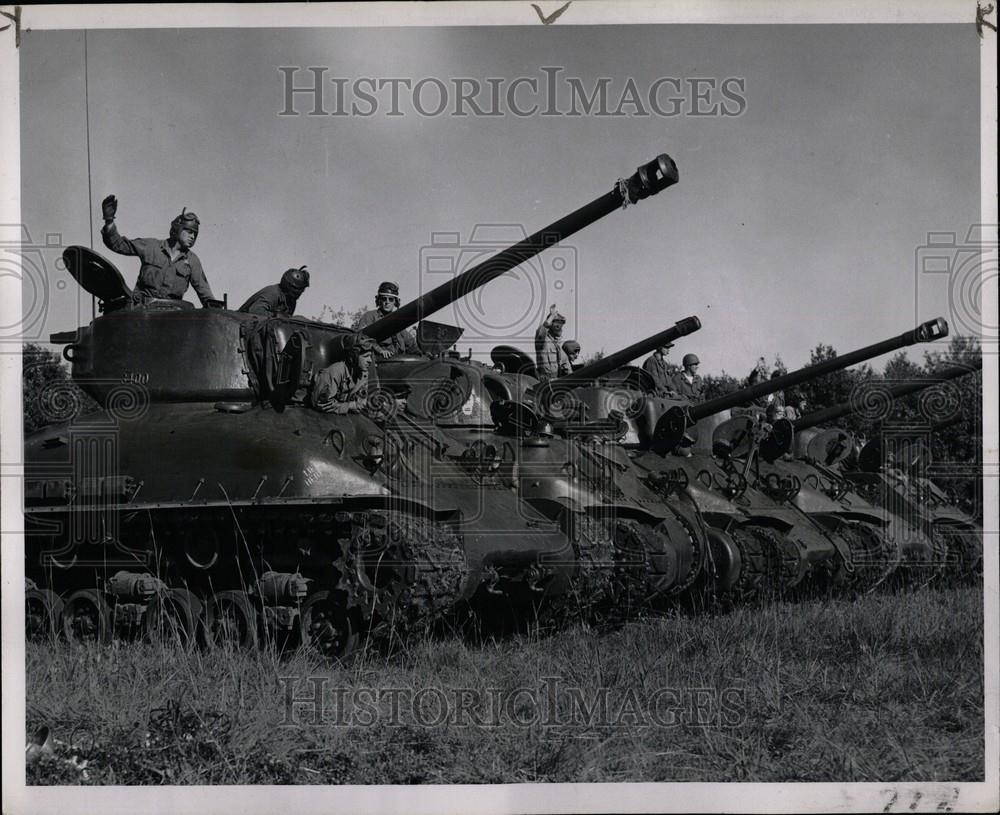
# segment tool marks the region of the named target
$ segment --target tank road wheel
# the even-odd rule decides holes
[[[207,626],[207,638],[210,644],[221,646],[228,642],[239,648],[246,649],[254,647],[257,641],[258,628],[256,612],[246,592],[237,590],[233,591],[227,590],[216,593],[209,602],[206,618]]]
[[[67,640],[74,642],[93,642],[104,643],[110,640],[112,628],[109,607],[101,592],[95,589],[83,589],[70,594],[64,603],[63,614],[63,632]]]
[[[153,641],[163,642],[178,641],[185,646],[195,641],[198,631],[203,609],[201,601],[194,593],[186,589],[175,588],[151,599],[143,618],[144,633],[147,638]]]
[[[50,590],[34,588],[26,591],[25,600],[25,615],[26,637],[30,640],[41,640],[59,635],[62,623],[63,603],[60,597]]]
[[[331,659],[342,659],[351,653],[356,647],[358,638],[349,614],[346,609],[341,608],[331,599],[329,591],[318,591],[307,597],[300,608],[300,624],[302,646],[313,648],[324,656]]]

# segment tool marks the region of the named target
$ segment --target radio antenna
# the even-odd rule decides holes
[[[91,160],[90,130],[89,123],[89,70],[88,47],[88,32],[84,28],[84,65],[85,91],[86,141],[87,163],[88,199],[88,231],[91,251],[94,249],[93,232],[93,206]],[[92,293],[92,319],[96,318],[96,298]]]

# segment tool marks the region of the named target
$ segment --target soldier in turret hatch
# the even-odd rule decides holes
[[[572,369],[569,360],[559,342],[565,322],[565,317],[558,312],[554,303],[545,318],[536,331],[535,340],[536,362],[536,376],[543,381],[571,373]]]
[[[198,257],[192,250],[198,236],[200,221],[194,213],[185,210],[172,221],[168,239],[142,238],[129,239],[120,235],[114,222],[117,210],[117,198],[110,194],[102,202],[104,225],[102,229],[103,242],[108,249],[119,254],[140,257],[141,265],[133,296],[135,302],[140,304],[151,299],[165,299],[182,300],[189,285],[193,286],[203,306],[215,299]]]
[[[310,402],[315,409],[321,412],[340,414],[357,413],[363,412],[367,404],[369,371],[373,358],[379,347],[377,343],[366,335],[360,333],[344,339],[347,352],[345,360],[335,362],[321,371],[314,380],[310,397]]]
[[[284,272],[279,283],[266,286],[255,293],[240,307],[238,311],[265,317],[285,317],[294,315],[297,301],[306,288],[310,285],[310,277],[306,267],[290,268]]]
[[[673,389],[683,398],[696,402],[701,401],[703,393],[703,382],[697,371],[700,365],[700,360],[694,353],[688,353],[682,359],[683,370],[674,375],[672,382]]]
[[[674,345],[670,342],[656,348],[653,354],[643,362],[642,367],[651,377],[655,386],[656,395],[665,396],[670,395],[674,392],[672,379],[676,372],[676,368],[667,363],[667,353]]]
[[[399,289],[397,284],[389,280],[380,284],[375,299],[376,309],[365,312],[357,321],[353,327],[354,331],[360,331],[397,310],[400,304]],[[419,349],[416,343],[416,338],[410,330],[403,328],[402,330],[379,343],[376,347],[376,352],[381,358],[385,358],[408,353],[418,353]]]

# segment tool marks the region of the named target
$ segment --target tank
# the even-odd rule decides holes
[[[896,384],[877,382],[845,404],[819,411],[793,421],[794,436],[760,456],[760,478],[776,492],[785,490],[791,502],[825,526],[852,540],[855,568],[862,586],[870,588],[890,578],[917,584],[925,583],[937,575],[945,565],[947,552],[929,533],[929,527],[911,515],[892,511],[885,501],[872,502],[840,471],[855,455],[856,442],[851,433],[836,427],[819,427],[858,410],[870,409],[873,403],[887,408],[893,399],[915,393],[969,372],[969,368],[951,368],[923,381]]]
[[[859,500],[868,502],[890,517],[898,519],[907,534],[903,555],[904,577],[915,579],[923,575],[967,582],[977,579],[982,569],[983,528],[981,521],[959,507],[929,475],[936,473],[948,477],[948,470],[937,468],[931,458],[930,443],[932,435],[956,421],[908,423],[905,427],[890,427],[849,454],[832,454],[821,468],[831,483],[843,484]],[[932,390],[944,382],[981,371],[981,359],[973,363],[954,365],[936,372],[925,380],[895,385],[884,383],[870,397],[881,402],[932,389],[920,399],[932,404],[941,390]],[[849,403],[817,412],[796,421],[797,453],[806,445],[835,444],[833,436],[844,432],[835,429],[819,430],[818,426],[832,421],[857,407]],[[922,552],[914,552],[914,543],[919,537],[933,554],[929,560]]]
[[[791,437],[791,425],[784,419],[769,424],[744,405],[757,398],[905,346],[947,336],[947,324],[937,319],[899,336],[723,397],[694,405],[654,394],[634,369],[618,379],[636,395],[627,408],[629,430],[621,439],[639,479],[668,497],[683,494],[696,505],[708,528],[709,554],[700,589],[703,594],[728,597],[732,600],[814,587],[855,585],[860,579],[855,564],[867,562],[870,554],[854,539],[808,515],[793,503],[791,484],[762,478],[759,462],[784,449]],[[577,400],[599,417],[601,405],[624,386],[598,382],[577,391]]]
[[[567,538],[578,567],[570,585],[574,612],[603,619],[633,615],[656,597],[673,596],[690,586],[702,572],[707,549],[706,532],[693,504],[668,501],[635,478],[626,452],[611,441],[621,435],[625,426],[619,418],[551,422],[533,407],[539,399],[548,404],[565,392],[583,384],[598,371],[615,367],[665,342],[674,341],[701,328],[699,320],[693,316],[577,372],[543,384],[528,372],[534,367],[506,345],[494,350],[492,358],[514,364],[490,366],[455,357],[430,362],[397,358],[379,364],[379,379],[395,397],[408,395],[408,405],[413,404],[415,394],[444,393],[453,388],[455,395],[436,404],[424,397],[417,404],[432,404],[423,414],[428,433],[435,432],[466,462],[471,475],[493,489],[516,493],[525,504],[557,525]]]
[[[79,331],[53,335],[72,365],[73,381],[99,402],[101,410],[79,416],[67,406],[66,421],[46,427],[25,440],[26,604],[28,633],[59,632],[72,639],[99,639],[143,633],[250,647],[266,634],[315,646],[332,657],[348,653],[363,636],[386,636],[425,627],[486,596],[533,609],[567,593],[579,565],[563,531],[510,490],[491,490],[422,418],[455,392],[429,389],[414,394],[404,412],[390,402],[368,414],[322,415],[301,401],[315,372],[346,356],[352,331],[299,318],[262,319],[223,308],[195,309],[189,302],[153,301],[136,308],[117,268],[83,246],[64,252],[68,271],[101,302],[101,315]],[[375,340],[391,336],[606,215],[662,191],[677,181],[676,165],[660,155],[607,193],[365,329]],[[442,365],[428,358],[417,365]]]

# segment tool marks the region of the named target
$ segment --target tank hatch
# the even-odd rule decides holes
[[[500,345],[493,348],[491,352],[491,359],[494,364],[502,366],[504,372],[514,374],[535,375],[535,366],[527,354],[513,346],[505,345]]]
[[[62,256],[67,269],[80,286],[106,304],[106,310],[123,305],[131,299],[132,291],[125,283],[123,276],[115,266],[103,257],[83,246],[70,246],[65,249]]]
[[[464,333],[464,329],[450,325],[427,320],[423,320],[418,324],[416,341],[421,351],[428,356],[439,356],[455,344]]]

